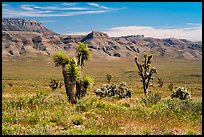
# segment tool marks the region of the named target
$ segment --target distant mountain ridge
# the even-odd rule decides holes
[[[58,34],[48,29],[42,24],[39,22],[35,20],[28,20],[16,18],[2,18],[2,31],[24,31],[35,32],[42,33],[44,35],[55,35]]]
[[[195,60],[202,60],[202,42],[194,42],[184,39],[167,38],[163,39],[159,39],[148,37],[143,36],[145,35],[135,35],[116,37],[109,37],[106,33],[93,31],[86,35],[58,35],[54,32],[47,29],[40,23],[36,21],[31,20],[13,19],[8,20],[2,20],[2,44],[3,58],[8,57],[15,57],[28,55],[32,57],[39,53],[44,54],[50,56],[54,54],[58,50],[63,50],[68,52],[72,55],[76,54],[76,48],[78,42],[83,42],[87,44],[91,51],[94,58],[131,58],[144,52],[152,53],[156,56],[161,57],[166,57]]]

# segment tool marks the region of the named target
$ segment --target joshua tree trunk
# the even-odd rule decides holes
[[[143,84],[144,94],[146,95],[148,91],[148,89],[145,82],[143,82]]]
[[[81,63],[81,59],[82,57],[80,53],[78,56],[78,64],[77,62],[78,66],[79,66],[81,67],[79,80],[77,81],[76,82],[76,96],[79,100],[81,96],[81,85],[82,73],[82,69],[83,69],[81,65],[80,66]]]
[[[81,92],[81,79],[77,81],[76,84],[76,96],[79,100],[80,98],[81,94],[80,96]]]
[[[69,85],[68,80],[66,76],[66,73],[65,66],[62,66],[62,70],[64,79],[64,83],[67,97],[69,103],[70,101],[72,104],[76,101],[74,99],[73,92],[74,84],[70,84]]]
[[[73,104],[76,104],[76,101],[74,97],[73,91],[75,84],[76,83],[69,83],[69,87],[68,90],[69,88],[68,92],[69,98],[68,97],[69,101],[70,102]]]
[[[64,81],[65,88],[68,101],[70,102],[69,99],[69,90],[68,81],[66,75],[66,73],[65,66],[62,66],[62,70]]]

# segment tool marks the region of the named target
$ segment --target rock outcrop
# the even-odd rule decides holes
[[[83,42],[87,44],[91,51],[94,58],[119,58],[128,57],[132,58],[136,55],[143,54],[143,52],[148,52],[160,57],[165,57],[180,58],[202,60],[202,42],[193,42],[188,40],[182,39],[169,38],[161,39],[157,39],[149,37],[145,37],[144,35],[135,35],[116,37],[109,37],[106,33],[93,31],[86,35],[55,35],[55,33],[47,29],[40,23],[36,21],[31,20],[15,19],[2,19],[2,48],[3,58],[6,56],[11,56],[11,57],[28,55],[32,56],[35,52],[36,54],[40,53],[50,56],[58,50],[63,50],[67,51],[71,55],[75,55],[78,42]]]
[[[18,19],[8,18],[3,18],[2,21],[2,31],[24,31],[35,32],[42,33],[42,34],[47,36],[48,35],[55,35],[58,34],[46,28],[44,25],[37,21],[33,20]]]

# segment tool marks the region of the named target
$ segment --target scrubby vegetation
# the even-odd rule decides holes
[[[51,79],[50,82],[49,87],[50,85],[50,87],[53,91],[57,89],[57,88],[61,88],[63,85],[64,84],[59,81],[54,79]]]
[[[38,134],[36,135],[62,134],[136,134],[159,134],[177,134],[175,129],[168,129],[168,126],[172,126],[176,123],[178,129],[181,125],[181,127],[187,123],[190,125],[196,124],[196,126],[194,130],[183,131],[183,134],[202,134],[196,128],[196,127],[201,126],[202,116],[202,100],[185,100],[166,98],[155,102],[149,101],[149,105],[140,98],[135,98],[133,99],[127,98],[122,101],[108,98],[98,98],[97,96],[89,95],[79,100],[75,106],[67,106],[66,97],[63,92],[59,92],[45,93],[39,92],[31,97],[27,96],[8,101],[4,101],[2,105],[2,122],[3,126],[2,131],[2,135],[15,134]],[[142,123],[138,126],[139,121],[146,121],[146,125]],[[136,126],[134,128],[130,126]]]
[[[162,79],[158,84],[163,86],[151,87],[151,84],[155,84],[155,81],[149,81],[152,79],[151,70],[153,71],[147,63],[151,55],[146,57],[146,65],[149,66],[144,73],[145,67],[141,69],[142,65],[136,61],[142,73],[137,76],[135,71],[131,71],[130,78],[125,71],[123,77],[117,77],[116,73],[107,71],[107,66],[101,73],[95,72],[89,68],[97,69],[97,63],[85,70],[84,66],[84,61],[86,58],[82,60],[82,54],[77,55],[77,59],[71,58],[64,53],[58,52],[54,59],[55,65],[61,67],[63,74],[59,73],[59,68],[51,66],[47,68],[53,70],[49,72],[46,67],[43,74],[37,71],[31,79],[16,74],[2,80],[3,95],[2,102],[2,134],[5,135],[103,135],[121,134],[158,135],[193,135],[202,134],[202,102],[201,91],[202,87],[200,78],[190,79],[195,83],[187,83],[188,88],[179,87],[184,84],[182,80],[186,82],[186,79],[183,75],[169,80],[170,74],[165,80],[166,68],[160,69],[162,72]],[[59,89],[59,81],[64,79],[64,86]],[[148,77],[143,84],[137,79]],[[122,67],[112,67],[111,69],[121,69]],[[87,76],[87,74],[98,73],[96,75]],[[173,84],[180,88],[174,90]],[[79,56],[82,63],[78,63]],[[146,89],[146,96],[142,95]],[[83,71],[85,71],[86,76],[83,76]],[[144,84],[150,84],[144,88]],[[123,66],[127,67],[128,62]],[[50,77],[54,78],[50,82]],[[166,82],[163,84],[163,79]],[[82,44],[85,48],[87,46]],[[134,60],[133,63],[130,69],[134,64]],[[92,73],[86,73],[90,71]],[[41,80],[42,75],[44,76]],[[35,80],[35,75],[37,75]]]
[[[171,98],[178,98],[182,100],[184,100],[188,98],[189,96],[190,98],[190,94],[187,90],[187,88],[183,87],[178,87],[175,92],[174,90],[172,94],[171,93]]]
[[[94,91],[97,96],[103,97],[107,97],[107,96],[109,97],[116,96],[121,99],[124,98],[131,98],[132,92],[132,90],[125,84],[127,83],[121,82],[120,85],[112,84],[114,83],[110,84],[104,84],[102,88],[98,89],[95,89]]]

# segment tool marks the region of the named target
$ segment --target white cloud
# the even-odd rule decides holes
[[[87,8],[76,7],[68,8],[61,7],[49,6],[43,7],[37,6],[33,7],[36,9],[49,10],[87,10]]]
[[[11,6],[2,8],[2,16],[5,17],[44,17],[63,16],[72,16],[84,14],[95,14],[109,12],[115,10],[120,10],[124,8],[110,8],[100,5],[92,3],[90,4],[97,6],[97,8],[93,8],[92,6],[88,7],[74,7],[75,3],[64,3],[62,4],[61,4],[53,6],[46,6],[28,5],[21,5],[19,10],[18,6],[14,8],[12,7]],[[69,6],[71,7],[66,7]],[[61,12],[58,12],[59,11]]]
[[[126,26],[122,27],[117,27],[111,28],[107,31],[105,32],[111,36],[115,36],[130,35],[141,34],[147,36],[145,37],[163,38],[173,38],[186,39],[194,41],[201,41],[202,39],[202,26],[195,27],[177,28],[168,29],[160,28],[156,28],[149,26]]]
[[[34,8],[31,8],[31,5],[21,5],[21,9],[28,10],[34,10]]]
[[[43,11],[30,11],[28,12],[7,10],[5,9],[3,12],[4,16],[7,17],[50,17],[59,16],[57,17],[62,16],[72,16],[86,14],[94,14],[108,12],[105,10],[99,10],[91,11],[93,10],[88,11],[72,12],[56,13],[55,14],[51,13],[52,14],[48,13],[47,13]]]
[[[94,3],[88,3],[88,5],[93,6],[104,9],[111,9],[111,8],[104,6]]]
[[[131,35],[144,35],[145,37],[162,38],[170,38],[185,39],[193,41],[202,41],[202,25],[195,27],[176,28],[155,28],[151,26],[129,26],[113,27],[106,30],[99,30],[101,31],[108,34],[111,37],[115,37]],[[78,35],[81,34],[85,35],[89,33],[90,33],[90,31],[88,32],[73,32],[69,34],[73,34]]]
[[[10,5],[7,4],[2,4],[2,7],[6,7]]]
[[[76,4],[77,3],[73,3],[67,2],[68,3],[64,3],[60,5],[67,6],[75,6]]]

